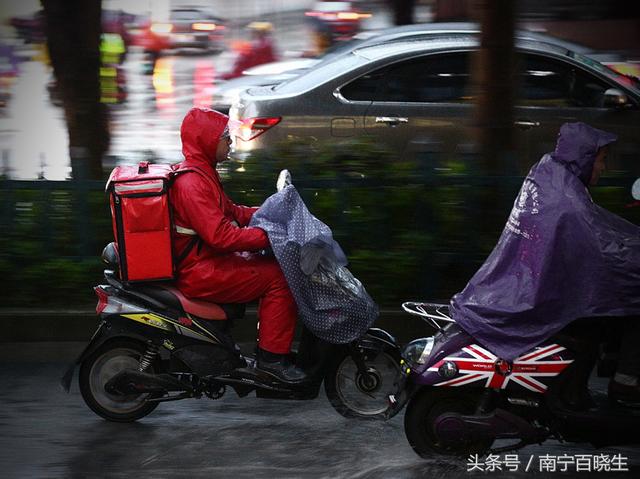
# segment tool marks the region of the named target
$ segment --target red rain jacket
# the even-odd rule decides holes
[[[185,295],[194,297],[203,296],[208,278],[215,274],[217,282],[224,281],[225,277],[235,274],[229,257],[235,252],[254,251],[268,247],[269,243],[266,233],[262,229],[246,227],[257,208],[235,205],[225,194],[218,174],[215,169],[216,162],[215,155],[219,137],[228,122],[228,117],[216,111],[199,108],[193,108],[184,119],[181,128],[182,151],[185,159],[178,168],[191,168],[199,171],[186,173],[178,176],[170,191],[175,225],[195,231],[200,240],[180,263],[178,269],[177,285]],[[173,236],[176,255],[181,255],[194,237],[174,231]]]
[[[241,76],[244,71],[252,67],[271,62],[276,61],[277,59],[272,41],[269,37],[265,37],[253,41],[247,46],[240,51],[235,61],[231,71],[222,75],[222,79],[227,80]]]
[[[136,40],[136,43],[144,48],[147,52],[161,52],[170,47],[170,44],[168,35],[158,34],[151,31],[151,22],[145,26],[141,33]]]

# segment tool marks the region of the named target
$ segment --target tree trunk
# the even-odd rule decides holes
[[[406,25],[414,23],[414,16],[415,0],[391,0],[394,17],[394,24],[399,26],[400,25]]]
[[[103,176],[102,165],[102,158],[109,145],[108,121],[106,108],[100,101],[100,85],[99,72],[100,64],[101,0],[41,0],[45,14],[47,43],[57,85],[63,104],[69,137],[69,150],[71,161],[72,175],[74,179],[98,179]]]
[[[475,7],[481,26],[480,47],[474,59],[474,83],[477,97],[475,121],[484,169],[490,174],[504,172],[505,162],[511,158],[514,152],[514,110],[515,59],[514,40],[515,18],[515,2],[511,0],[477,0]]]

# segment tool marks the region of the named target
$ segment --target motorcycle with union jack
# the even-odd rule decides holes
[[[392,417],[406,406],[404,422],[406,438],[416,453],[425,459],[435,454],[460,456],[503,453],[552,438],[562,441],[590,443],[597,447],[640,443],[640,410],[631,405],[613,401],[604,394],[594,391],[586,392],[587,382],[594,363],[586,357],[590,354],[577,339],[560,333],[512,361],[505,361],[480,345],[451,318],[447,305],[432,303],[408,302],[401,305],[406,312],[420,317],[436,329],[436,335],[413,340],[403,348],[400,361],[401,371],[394,393],[389,396],[389,407],[385,416]],[[615,367],[610,356],[606,357],[605,350],[601,348],[597,370],[599,376],[610,376]],[[589,401],[572,402],[572,398],[580,397],[582,385]],[[500,447],[493,446],[499,440]]]

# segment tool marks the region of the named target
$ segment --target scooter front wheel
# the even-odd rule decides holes
[[[395,383],[400,372],[399,365],[399,358],[390,352],[384,351],[367,351],[362,357],[366,370],[366,374],[361,373],[351,355],[346,355],[335,361],[325,376],[324,386],[326,394],[331,404],[338,413],[349,418],[382,418],[390,406],[388,401],[389,395],[395,393]]]
[[[131,422],[150,414],[159,404],[145,401],[151,396],[147,394],[116,395],[108,393],[105,389],[105,384],[118,373],[125,369],[138,369],[140,359],[145,351],[145,345],[137,341],[128,339],[119,339],[106,343],[82,362],[79,375],[79,385],[82,396],[88,406],[98,415],[108,420],[118,422]],[[153,372],[152,366],[148,372]]]

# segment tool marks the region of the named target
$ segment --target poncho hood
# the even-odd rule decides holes
[[[554,160],[564,165],[572,173],[580,179],[584,185],[588,185],[590,180],[596,156],[600,148],[616,141],[618,137],[613,134],[594,128],[584,123],[579,122],[575,123],[565,123],[561,128],[559,133],[556,147],[552,156]]]

